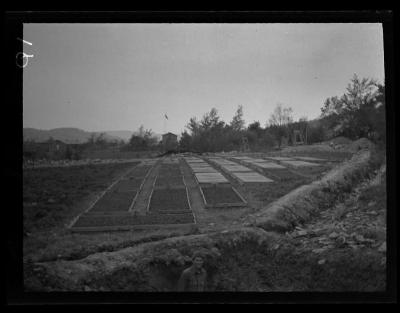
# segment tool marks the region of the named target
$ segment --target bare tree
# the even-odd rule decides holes
[[[283,138],[288,135],[288,124],[292,123],[293,119],[292,115],[293,111],[291,107],[285,107],[280,103],[278,103],[270,117],[269,121],[271,133],[276,137],[280,149],[282,142]]]
[[[293,118],[292,115],[293,111],[291,107],[285,107],[280,103],[278,103],[270,117],[269,122],[270,125],[279,126],[283,126],[293,122]]]

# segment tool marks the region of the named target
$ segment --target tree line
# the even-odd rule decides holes
[[[260,121],[255,121],[246,126],[243,116],[243,106],[239,105],[231,120],[227,123],[221,119],[216,108],[213,108],[199,119],[195,117],[190,118],[181,134],[179,142],[179,151],[206,152],[217,152],[249,149],[255,151],[267,150],[273,148],[279,148],[283,145],[293,145],[300,141],[307,144],[311,144],[324,141],[338,136],[342,136],[352,139],[364,137],[382,145],[386,145],[385,90],[384,85],[377,83],[375,79],[361,78],[354,74],[343,95],[329,97],[324,101],[319,118],[308,121],[305,116],[294,122],[292,108],[281,103],[277,104],[273,111],[262,126]],[[78,159],[82,156],[83,152],[88,150],[115,149],[122,151],[162,151],[163,147],[161,142],[151,129],[145,129],[142,124],[133,134],[128,142],[107,140],[104,133],[92,134],[84,144],[67,145],[64,149],[54,150],[49,150],[48,146],[24,140],[24,158],[55,158]],[[49,139],[50,147],[53,140]]]
[[[217,109],[213,108],[204,114],[199,121],[195,116],[190,119],[181,135],[179,146],[182,151],[205,152],[229,151],[246,149],[257,150],[269,149],[275,147],[280,148],[283,144],[292,145],[298,142],[309,144],[320,142],[339,136],[343,136],[353,139],[365,137],[375,142],[386,144],[385,91],[384,85],[377,83],[375,79],[359,78],[355,73],[343,95],[327,98],[322,107],[320,117],[309,122],[305,116],[294,122],[293,115],[293,109],[278,103],[263,128],[258,120],[245,127],[243,116],[243,106],[239,105],[231,121],[227,124],[219,117]]]

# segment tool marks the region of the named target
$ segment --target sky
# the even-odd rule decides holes
[[[292,108],[295,121],[302,116],[311,119],[319,117],[325,98],[343,94],[354,73],[361,77],[373,78],[384,83],[383,31],[380,23],[338,24],[111,24],[24,24],[24,39],[33,45],[24,44],[24,53],[35,55],[23,70],[23,127],[46,129],[62,127],[75,127],[90,131],[127,130],[135,131],[142,125],[158,134],[170,131],[179,134],[183,131],[190,118],[194,116],[199,119],[214,106],[224,122],[230,122],[238,106],[242,105],[246,125],[257,120],[264,126],[277,104]]]

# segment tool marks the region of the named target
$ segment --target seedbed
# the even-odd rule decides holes
[[[270,177],[276,180],[282,181],[286,181],[295,180],[303,177],[293,172],[288,169],[284,168],[285,169],[262,169],[262,172],[268,177]]]
[[[233,187],[229,186],[222,187],[216,186],[210,187],[201,187],[201,191],[203,195],[203,200],[205,201],[206,207],[214,207],[235,206],[242,206],[246,205],[246,202]]]
[[[147,165],[142,165],[138,166],[132,171],[128,173],[128,174],[124,177],[129,179],[132,178],[143,178],[147,175],[149,171],[152,167],[153,166]]]
[[[190,212],[190,209],[186,192],[186,188],[169,188],[167,189],[154,189],[150,200],[149,207],[149,212],[178,212],[182,211],[186,212],[186,211]]]
[[[136,195],[137,191],[126,192],[108,191],[97,201],[93,207],[89,212],[104,211],[128,211]]]
[[[110,191],[121,192],[130,192],[134,191],[139,190],[142,183],[143,183],[143,179],[139,178],[141,179],[133,178],[134,177],[127,179],[122,179],[113,186],[110,190]]]
[[[184,187],[184,183],[182,177],[183,176],[169,176],[171,177],[161,176],[163,177],[158,176],[156,180],[155,185],[156,187],[160,187],[177,186]]]
[[[181,176],[181,171],[178,169],[163,169],[161,168],[158,173],[158,176],[163,177],[180,176]]]

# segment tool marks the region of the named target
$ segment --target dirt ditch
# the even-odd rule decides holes
[[[240,229],[202,235],[196,235],[166,239],[158,242],[148,243],[114,252],[94,254],[84,259],[75,261],[62,261],[25,265],[26,284],[27,290],[66,291],[175,291],[181,270],[190,265],[190,257],[194,251],[201,251],[205,259],[205,267],[208,273],[207,291],[299,291],[309,290],[322,291],[361,291],[384,290],[384,268],[379,265],[379,256],[372,254],[361,254],[354,251],[344,252],[338,251],[327,256],[325,264],[320,264],[321,255],[314,255],[297,248],[290,240],[258,228],[240,228]]]

